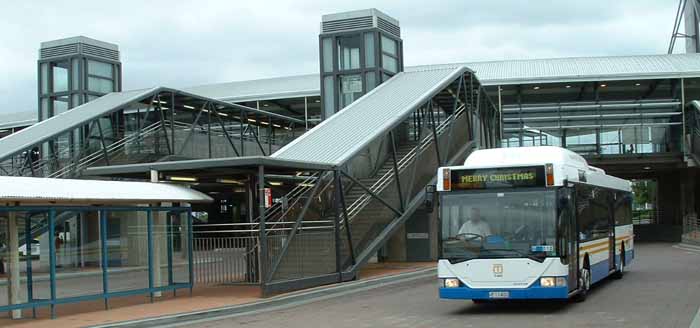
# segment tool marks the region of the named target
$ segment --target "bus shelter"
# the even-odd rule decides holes
[[[53,319],[57,305],[85,301],[103,300],[107,310],[110,298],[140,294],[150,296],[151,301],[166,291],[174,292],[179,289],[193,289],[192,217],[190,204],[212,202],[211,197],[181,185],[163,183],[7,177],[0,177],[0,277],[0,312],[8,311],[12,319],[22,318],[24,310],[31,310],[35,318],[37,308],[48,307]]]

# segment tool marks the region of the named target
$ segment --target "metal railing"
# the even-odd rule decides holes
[[[700,217],[696,214],[689,214],[684,217],[683,231],[684,230],[683,237],[693,241],[700,242]]]
[[[260,223],[246,223],[200,224],[193,227],[193,258],[195,283],[202,285],[231,284],[260,284],[260,265],[261,261],[259,229]],[[281,249],[294,222],[270,222],[265,225],[270,227],[266,229],[270,234],[267,239],[268,247],[270,254],[275,254]],[[306,221],[304,225],[299,228],[306,235],[314,235],[321,231],[333,231],[333,221],[318,220],[316,221]],[[302,263],[300,257],[304,254],[296,253],[297,257],[289,257],[297,263]]]
[[[632,216],[632,220],[633,224],[637,225],[644,224],[654,224],[658,222],[658,216],[659,214],[657,209],[646,209],[642,210],[633,210]]]

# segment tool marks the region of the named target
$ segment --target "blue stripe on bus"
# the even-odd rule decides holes
[[[595,283],[607,277],[609,273],[609,261],[608,259],[604,259],[604,260],[592,265],[590,269],[591,269],[591,279],[592,283]]]

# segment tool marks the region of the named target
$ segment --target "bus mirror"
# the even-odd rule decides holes
[[[434,206],[434,198],[436,186],[434,185],[428,185],[426,186],[424,203],[426,209],[428,213],[432,213]]]

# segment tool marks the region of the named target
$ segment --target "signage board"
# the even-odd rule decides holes
[[[461,169],[451,170],[451,190],[472,190],[485,189],[508,188],[530,187],[545,186],[545,173],[544,166],[529,166],[527,167],[491,168],[485,169]]]

